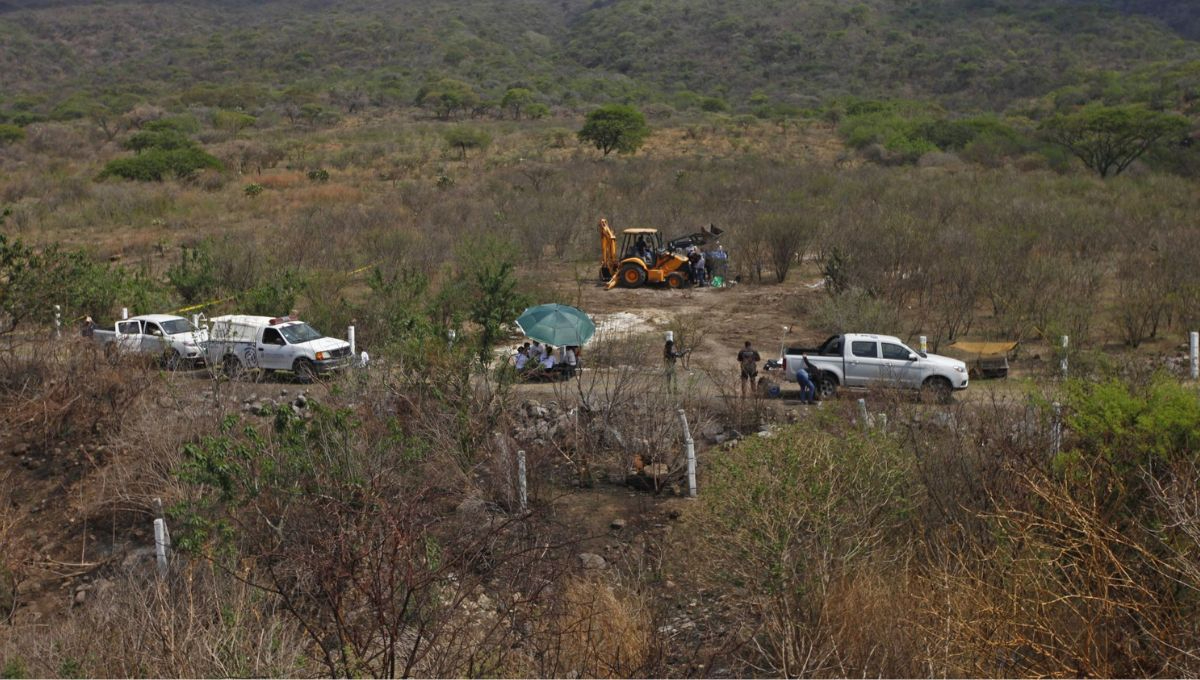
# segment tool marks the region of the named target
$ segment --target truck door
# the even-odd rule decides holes
[[[872,340],[855,340],[850,343],[850,354],[846,357],[845,376],[846,385],[852,387],[864,387],[879,379],[880,373],[879,342]]]
[[[881,342],[881,349],[880,380],[890,386],[901,387],[910,387],[919,386],[920,382],[918,373],[917,362],[909,359],[916,354],[908,348],[897,343]]]
[[[158,354],[163,352],[170,347],[170,343],[165,337],[161,328],[156,322],[145,321],[143,325],[143,334],[141,337],[140,347],[142,352]]]
[[[279,330],[275,328],[268,327],[263,329],[259,340],[256,344],[259,366],[265,369],[280,370],[288,370],[292,369],[291,353],[287,344]]]
[[[116,325],[116,336],[115,340],[121,350],[132,352],[140,351],[142,338],[141,336],[142,332],[141,322],[137,320],[127,320],[125,321],[118,321]]]

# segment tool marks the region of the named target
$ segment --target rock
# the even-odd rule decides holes
[[[625,440],[621,433],[613,427],[605,427],[603,434],[603,440],[613,443],[618,447],[622,449],[626,448]]]
[[[669,472],[669,469],[667,465],[662,463],[655,463],[644,466],[641,471],[641,474],[648,477],[661,478],[668,476]]]
[[[620,518],[612,520],[609,527],[615,530],[619,530],[623,529],[626,525],[626,521]]]
[[[727,439],[726,435],[723,433],[714,436],[711,441],[712,444],[717,445],[724,443]]]
[[[85,589],[81,589],[76,591],[74,595],[73,601],[75,605],[79,605],[83,604],[86,600],[88,591]]]
[[[289,394],[288,390],[284,389],[280,391],[279,396],[285,398],[289,396]]]
[[[301,409],[307,408],[308,404],[308,399],[303,395],[299,395],[292,404]]]
[[[592,553],[581,553],[577,556],[580,563],[581,567],[587,570],[600,570],[607,567],[607,563],[605,559],[599,555]]]
[[[30,449],[30,445],[26,442],[22,442],[14,446],[11,452],[12,456],[20,456],[28,453]]]
[[[530,415],[535,418],[541,419],[545,419],[549,417],[550,413],[548,409],[539,405],[537,405],[530,408]]]
[[[464,499],[456,508],[457,514],[466,518],[471,521],[483,521],[487,518],[488,510],[487,504],[482,497],[475,496],[471,496]]]

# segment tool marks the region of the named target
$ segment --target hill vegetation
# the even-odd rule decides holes
[[[528,89],[538,103],[568,107],[612,101],[657,102],[683,109],[748,110],[771,103],[792,110],[818,107],[835,98],[849,96],[930,99],[956,110],[1007,110],[1029,99],[1102,81],[1108,98],[1195,97],[1200,46],[1187,38],[1196,28],[1183,4],[1010,0],[863,1],[859,2],[759,0],[736,4],[707,0],[580,2],[576,0],[489,2],[343,0],[323,4],[199,2],[8,3],[0,18],[0,108],[12,116],[84,117],[100,106],[124,111],[141,100],[165,106],[199,104],[241,109],[324,107],[350,114],[368,107],[395,107],[416,102],[423,87],[446,78],[467,84],[485,108],[496,108],[509,88]]]

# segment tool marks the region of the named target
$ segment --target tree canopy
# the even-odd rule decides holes
[[[1103,178],[1120,173],[1149,150],[1158,141],[1170,136],[1183,134],[1190,125],[1186,118],[1173,114],[1153,111],[1141,105],[1108,106],[1093,104],[1071,113],[1055,115],[1044,122],[1042,128],[1050,140],[1066,148]]]
[[[580,141],[592,144],[606,156],[615,150],[621,153],[632,153],[641,147],[650,132],[643,114],[635,108],[629,105],[611,104],[599,108],[589,113],[583,128],[577,133]]]

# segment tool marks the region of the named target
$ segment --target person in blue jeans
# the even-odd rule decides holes
[[[815,404],[817,401],[817,394],[816,387],[812,378],[818,374],[816,367],[809,361],[806,355],[802,355],[802,361],[801,365],[796,372],[796,379],[801,388],[801,402],[805,404]]]

